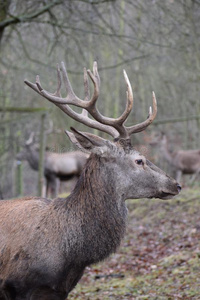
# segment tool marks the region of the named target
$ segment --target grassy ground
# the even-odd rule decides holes
[[[128,202],[129,214],[127,232],[124,241],[116,254],[110,257],[102,263],[86,269],[85,273],[80,282],[67,299],[72,300],[141,300],[179,300],[200,299],[200,188],[192,189],[185,189],[176,199],[164,201],[156,200],[134,200]]]

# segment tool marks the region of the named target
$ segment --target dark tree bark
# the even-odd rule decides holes
[[[11,2],[11,0],[0,0],[0,23],[4,23],[2,22],[5,21],[7,14],[9,6]],[[0,44],[2,39],[2,38],[5,27],[4,26],[0,26]]]

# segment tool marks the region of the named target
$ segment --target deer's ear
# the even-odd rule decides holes
[[[92,134],[78,131],[75,129],[71,127],[72,132],[66,131],[65,131],[72,143],[74,144],[81,149],[83,149],[87,151],[88,152],[92,152],[102,154],[106,151],[108,143],[105,139],[104,139]]]

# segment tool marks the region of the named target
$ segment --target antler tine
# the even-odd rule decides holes
[[[94,62],[93,65],[93,72],[92,74],[91,70],[87,70],[87,73],[92,81],[94,86],[94,90],[93,95],[90,100],[90,107],[95,107],[96,102],[99,96],[100,80],[99,74],[98,73],[97,62]]]
[[[88,111],[85,109],[83,109],[81,115],[87,117],[88,117]]]
[[[66,89],[68,94],[73,96],[75,95],[74,93],[70,82],[68,76],[65,66],[64,62],[61,62],[61,66],[63,77],[64,83],[65,81]]]
[[[157,103],[156,99],[155,94],[156,93],[152,92],[153,102],[153,113],[151,106],[149,109],[149,114],[148,118],[144,122],[134,125],[130,127],[126,127],[127,130],[130,137],[131,134],[140,132],[144,130],[152,123],[156,116],[157,112]]]
[[[131,85],[129,79],[125,70],[123,70],[123,72],[126,84],[127,84],[127,92],[126,90],[127,98],[126,106],[125,110],[121,116],[117,119],[117,123],[122,125],[127,119],[132,109],[133,105],[133,94]]]
[[[24,82],[35,91],[41,95],[40,90],[38,88],[37,84],[34,84],[29,81],[25,79]],[[38,74],[36,77],[36,81],[37,79]]]
[[[36,133],[32,131],[28,139],[25,144],[27,145],[27,146],[32,144],[34,139],[35,134]]]
[[[53,94],[56,96],[61,97],[61,91],[60,93],[61,89],[62,83],[61,75],[61,71],[59,67],[59,64],[57,64],[57,89],[55,93]]]
[[[86,68],[84,68],[84,85],[85,97],[85,101],[89,101],[90,95],[89,86],[88,81],[88,77]]]
[[[89,101],[90,95],[88,80],[88,77],[86,68],[84,68],[84,83],[85,99],[83,100],[88,101]],[[81,115],[87,117],[88,117],[88,111],[85,109],[83,109]]]

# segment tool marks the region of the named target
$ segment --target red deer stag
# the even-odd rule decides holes
[[[168,142],[167,138],[165,134],[162,134],[154,140],[151,144],[158,144],[161,150],[161,153],[170,164],[171,166],[175,168],[176,172],[176,180],[180,182],[182,174],[194,174],[194,176],[192,180],[194,180],[196,177],[200,172],[200,149],[198,150],[180,150],[171,152],[169,151]]]
[[[79,177],[82,171],[88,157],[88,154],[81,151],[76,151],[60,153],[46,151],[44,159],[44,174],[46,181],[46,188],[45,195],[47,196],[51,195],[52,197],[56,197],[59,191],[60,181],[65,181],[70,179],[74,177]],[[19,160],[27,160],[29,164],[32,169],[38,171],[39,167],[39,153],[35,147],[34,142],[34,132],[32,132],[29,138],[25,144],[25,149],[18,153],[16,157]]]
[[[55,94],[51,94],[42,88],[38,75],[34,84],[26,80],[25,83],[42,96],[52,102],[68,115],[79,122],[107,133],[113,137],[114,141],[107,140],[86,132],[81,132],[71,128],[71,132],[66,133],[74,145],[87,150],[91,154],[81,175],[71,195],[67,198],[50,200],[41,198],[26,198],[0,202],[0,283],[1,299],[29,300],[64,300],[80,279],[86,266],[99,262],[115,252],[125,232],[127,211],[125,200],[132,198],[153,198],[168,199],[178,194],[181,189],[178,183],[132,148],[130,135],[145,129],[154,120],[157,110],[156,98],[153,92],[153,112],[150,107],[148,119],[141,123],[128,127],[124,124],[132,109],[133,99],[131,86],[125,71],[124,75],[127,86],[127,101],[126,108],[122,115],[116,119],[103,116],[95,106],[99,95],[100,81],[96,62],[94,62],[93,71],[84,71],[85,99],[82,100],[76,96],[70,84],[64,64],[62,62],[62,70],[63,78],[68,94],[66,98],[62,98],[60,93],[61,83],[61,72],[58,67],[58,86]],[[94,84],[94,91],[90,99],[89,93],[87,73]],[[72,110],[69,105],[79,106],[86,109],[80,114]],[[90,113],[94,119],[89,117],[85,111]]]

